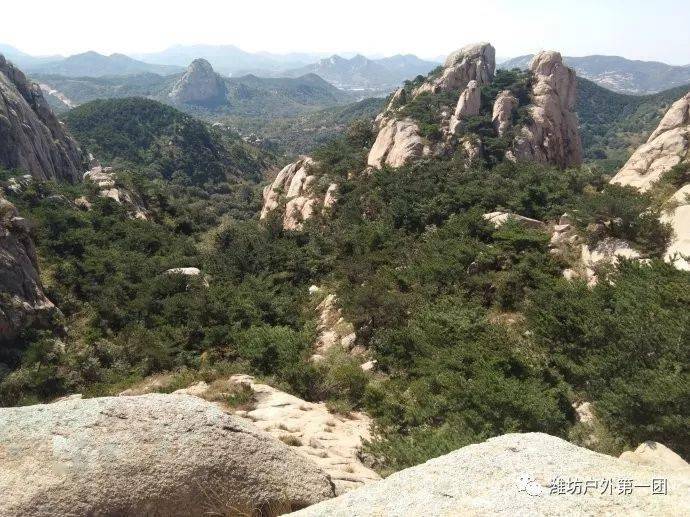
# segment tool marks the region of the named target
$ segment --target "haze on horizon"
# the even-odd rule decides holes
[[[158,51],[171,46],[199,44],[234,45],[251,52],[263,51],[282,54],[293,52],[324,53],[359,52],[370,56],[409,53],[428,58],[444,55],[468,43],[479,41],[491,41],[500,57],[512,57],[546,49],[558,50],[565,55],[578,56],[595,54],[618,55],[631,59],[652,60],[678,65],[690,65],[690,32],[686,29],[690,14],[690,3],[686,0],[659,0],[654,3],[642,0],[582,0],[576,3],[563,0],[487,0],[480,2],[443,0],[411,10],[392,0],[351,0],[334,8],[322,2],[307,0],[259,0],[241,3],[197,0],[190,6],[189,2],[125,0],[97,4],[87,0],[64,0],[60,2],[35,0],[30,18],[25,4],[13,2],[3,6],[5,20],[0,41],[32,55],[73,54],[91,50],[107,54],[118,52],[130,55]]]

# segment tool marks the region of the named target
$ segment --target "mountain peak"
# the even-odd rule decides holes
[[[219,104],[224,100],[227,91],[223,80],[214,70],[212,66],[206,59],[200,58],[196,58],[191,62],[186,71],[180,78],[174,86],[169,96],[174,101],[179,103],[204,105]]]

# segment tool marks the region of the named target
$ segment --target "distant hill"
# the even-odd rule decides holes
[[[66,125],[79,141],[99,159],[109,162],[116,158],[138,165],[154,166],[162,176],[169,179],[175,174],[183,173],[192,183],[199,184],[222,181],[234,177],[259,176],[266,164],[256,151],[242,142],[239,136],[221,132],[198,120],[171,107],[152,100],[140,98],[126,98],[91,101],[70,111],[64,118]]]
[[[617,93],[600,86],[589,80],[578,77],[578,88],[576,108],[580,124],[580,128],[586,161],[596,161],[607,170],[614,171],[621,167],[635,148],[645,141],[673,102],[690,90],[690,83],[654,94],[641,96]]]
[[[690,83],[690,65],[682,66],[674,66],[659,62],[632,60],[617,56],[592,55],[583,57],[564,57],[565,63],[575,69],[579,76],[589,79],[600,85],[616,92],[640,95],[656,93],[674,87]],[[499,63],[500,68],[516,68],[527,69],[533,55],[524,55]]]
[[[182,72],[182,67],[163,65],[151,64],[136,60],[122,54],[113,54],[106,56],[92,51],[75,55],[56,61],[27,66],[27,71],[33,74],[37,73],[59,75],[67,77],[93,77],[134,75],[144,73],[153,73],[161,75],[168,75]]]
[[[274,71],[303,66],[320,58],[318,54],[305,54],[295,53],[282,55],[267,53],[250,53],[232,45],[193,45],[187,46],[177,45],[156,53],[140,54],[133,56],[147,62],[167,65],[186,66],[195,59],[202,58],[210,62],[215,70],[226,75],[236,75],[238,71],[257,70],[265,69],[270,71]]]
[[[330,57],[304,67],[285,71],[283,75],[294,77],[308,73],[316,74],[337,87],[348,90],[367,90],[371,92],[387,93],[398,86],[407,79],[413,79],[418,75],[425,75],[438,65],[435,63],[422,60],[412,55],[397,55],[392,57],[373,60],[361,55],[357,55],[349,59],[334,55]]]

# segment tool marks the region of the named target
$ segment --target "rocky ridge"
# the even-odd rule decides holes
[[[29,81],[21,71],[0,55],[0,166],[9,169],[19,169],[29,173],[36,179],[45,180],[60,180],[74,182],[79,180],[82,161],[82,153],[77,144],[68,134],[51,110],[44,98],[40,86]]]
[[[224,101],[227,91],[224,81],[213,69],[212,65],[204,59],[195,59],[189,66],[186,71],[174,85],[169,95],[170,98],[173,102],[185,104],[211,105],[220,103]]]
[[[40,279],[38,261],[34,245],[30,235],[27,221],[19,215],[15,207],[0,194],[0,284],[2,288],[0,295],[0,340],[14,338],[21,329],[30,326],[44,327],[49,325],[53,316],[59,312],[52,302],[46,296]]]
[[[512,515],[645,515],[672,516],[686,514],[690,509],[690,471],[670,464],[646,466],[592,452],[555,437],[539,433],[503,435],[478,444],[470,445],[425,463],[396,473],[381,481],[291,514],[298,516],[351,517],[376,515],[401,516],[423,515],[432,516],[465,515],[479,516]],[[665,496],[664,485],[657,480],[665,480]],[[653,493],[653,484],[659,492]]]
[[[303,507],[334,496],[333,488],[326,474],[313,463],[306,462],[289,447],[238,418],[225,413],[212,404],[193,396],[153,394],[135,397],[113,397],[82,399],[77,396],[52,404],[0,409],[0,488],[3,494],[0,504],[0,514],[17,516],[138,515],[195,516],[214,514],[253,514],[257,509],[270,516]]]
[[[489,43],[480,43],[465,47],[449,56],[440,72],[433,73],[420,85],[409,92],[404,88],[395,91],[385,111],[376,119],[377,137],[368,155],[368,167],[379,168],[385,166],[400,167],[422,157],[452,155],[458,148],[462,151],[468,166],[484,156],[484,144],[478,135],[463,129],[461,121],[480,116],[483,112],[483,87],[492,85],[495,77],[495,50]],[[515,130],[514,140],[511,131],[520,102],[510,90],[502,90],[493,101],[490,115],[495,134],[500,138],[511,138],[504,158],[512,160],[532,161],[564,168],[582,164],[582,147],[578,130],[578,121],[575,112],[576,84],[574,71],[563,64],[560,54],[556,52],[542,52],[534,58],[530,71],[532,78],[530,103],[527,107],[528,116]],[[455,108],[446,109],[437,115],[438,130],[442,136],[438,142],[424,137],[418,121],[405,110],[406,105],[421,95],[448,95],[456,92],[459,96]]]

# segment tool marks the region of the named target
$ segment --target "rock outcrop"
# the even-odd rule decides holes
[[[533,75],[532,104],[529,109],[531,120],[522,128],[515,141],[514,148],[515,159],[554,165],[563,168],[580,165],[582,161],[582,146],[578,130],[578,120],[574,110],[576,99],[576,76],[573,70],[564,65],[560,53],[551,51],[544,51],[536,55],[531,62],[530,69]]]
[[[429,79],[414,91],[414,96],[427,92],[435,93],[453,91],[462,91],[472,79],[480,86],[488,84],[493,80],[495,69],[495,48],[490,44],[485,42],[468,45],[450,54],[444,63],[440,76]]]
[[[44,293],[39,274],[38,262],[33,242],[29,234],[29,230],[26,220],[20,217],[15,207],[0,194],[0,341],[15,337],[20,330],[28,326],[48,326],[57,309]]]
[[[526,228],[540,230],[546,230],[546,224],[542,221],[511,213],[499,211],[483,214],[484,219],[493,224],[496,229],[500,227],[509,221],[513,221]]]
[[[38,84],[30,82],[22,72],[0,55],[0,166],[10,169],[18,169],[29,173],[37,179],[75,182],[79,180],[82,161],[82,153],[77,144],[68,134],[49,107]]]
[[[218,381],[221,385],[208,385],[202,382],[180,392],[206,398],[211,394],[215,399],[224,390],[231,390],[234,384],[250,388],[254,398],[247,409],[235,410],[235,414],[278,439],[291,445],[293,450],[328,473],[338,494],[380,479],[377,473],[364,466],[359,458],[362,441],[370,438],[371,419],[366,415],[358,412],[353,412],[346,416],[330,413],[324,403],[314,403],[306,401],[265,384],[257,383],[253,377],[245,375],[234,375],[227,381]]]
[[[223,80],[213,69],[211,64],[204,59],[195,59],[189,66],[186,71],[175,84],[169,96],[174,102],[186,104],[209,105],[213,105],[221,103],[225,101],[227,90]]]
[[[573,267],[568,269],[564,270],[564,275],[568,280],[581,279],[587,282],[590,287],[596,285],[598,281],[597,270],[603,267],[612,266],[616,266],[621,259],[641,259],[641,254],[630,245],[630,243],[624,240],[610,237],[606,237],[598,242],[595,246],[591,247],[586,244],[580,244],[579,257]],[[575,243],[576,239],[571,238],[566,240]],[[556,232],[552,236],[552,244],[555,240]]]
[[[512,126],[512,116],[513,112],[519,105],[518,99],[508,90],[501,91],[494,102],[492,116],[492,122],[494,127],[497,132],[499,137],[503,137]]]
[[[637,149],[623,167],[610,182],[624,185],[631,185],[643,191],[648,190],[654,182],[659,180],[662,175],[673,167],[684,161],[690,162],[690,92],[674,103],[662,119],[659,125],[649,138],[646,143]]]
[[[175,267],[177,268],[172,268],[165,271],[164,274],[168,275],[177,276],[181,276],[191,278],[199,278],[201,283],[205,287],[209,287],[208,277],[204,274],[203,274],[201,270],[195,267]]]
[[[70,398],[53,404],[0,409],[0,508],[0,514],[9,516],[146,515],[185,516],[253,514],[258,511],[270,515],[301,508],[334,496],[333,488],[327,475],[313,463],[306,461],[289,447],[238,418],[225,413],[213,404],[192,396],[153,394],[136,397],[112,397],[89,399]]]
[[[117,185],[117,174],[109,167],[102,167],[99,165],[84,173],[83,180],[95,183],[99,190],[99,196],[111,199],[117,203],[122,205],[127,209],[130,216],[137,219],[148,219],[148,213],[140,196],[132,190]],[[91,205],[86,199],[80,198],[74,201],[79,206],[88,210]]]
[[[386,165],[394,168],[402,166],[425,154],[425,148],[424,143],[419,133],[419,127],[412,119],[406,118],[401,120],[391,117],[385,117],[380,120],[378,134],[368,156],[367,165],[379,169]]]
[[[455,111],[451,118],[449,128],[450,132],[454,134],[458,126],[461,119],[479,115],[481,106],[481,91],[476,80],[471,80],[460,95]]]
[[[539,433],[503,435],[479,444],[470,445],[421,465],[398,472],[381,481],[291,514],[302,517],[350,517],[380,515],[403,516],[423,515],[430,516],[470,515],[475,516],[520,515],[578,516],[583,515],[684,515],[690,508],[690,477],[686,471],[638,465],[578,447],[558,438]]]
[[[345,320],[339,307],[336,295],[331,293],[325,296],[317,307],[318,314],[317,339],[312,360],[322,360],[327,352],[334,346],[339,346],[347,352],[351,352],[356,339],[355,329],[352,323]]]
[[[637,149],[628,161],[610,182],[618,184],[634,186],[643,191],[647,191],[667,172],[676,166],[687,166],[690,170],[690,92],[672,105],[646,143]],[[670,224],[674,232],[674,238],[666,253],[665,258],[679,269],[690,270],[690,184],[686,183],[680,187],[667,202],[668,208],[661,221]]]
[[[278,174],[272,184],[265,187],[263,191],[263,198],[264,202],[260,218],[264,219],[284,202],[285,206],[285,212],[283,218],[283,228],[287,230],[300,230],[304,221],[312,217],[318,206],[323,210],[329,209],[335,204],[337,197],[337,184],[330,183],[322,200],[314,190],[317,177],[311,173],[311,169],[317,165],[310,157],[303,156],[295,162],[284,167]]]

